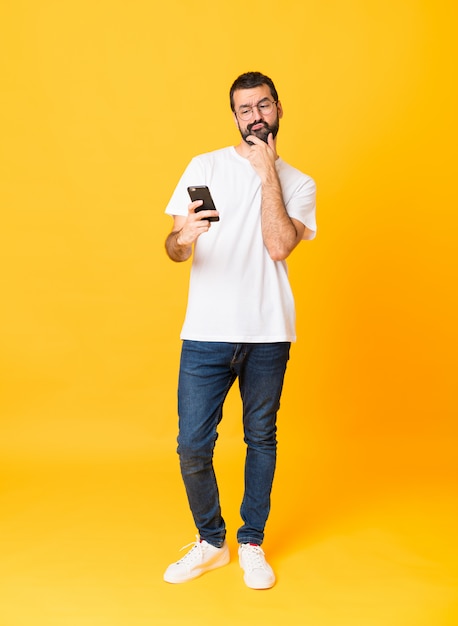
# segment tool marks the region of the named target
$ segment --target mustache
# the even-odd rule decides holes
[[[259,121],[255,121],[252,123],[247,125],[247,131],[250,131],[251,133],[251,129],[256,125],[262,124],[264,128],[268,128],[268,124],[262,120],[257,120]]]

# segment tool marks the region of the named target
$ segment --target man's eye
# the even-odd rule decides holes
[[[240,110],[240,114],[243,115],[249,114],[251,111],[251,109],[249,108],[241,108]]]
[[[263,112],[269,109],[270,107],[270,105],[266,103],[265,103],[258,105],[258,107],[261,112]]]

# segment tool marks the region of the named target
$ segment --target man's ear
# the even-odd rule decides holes
[[[281,119],[283,116],[283,110],[282,105],[280,101],[278,101],[277,104],[277,110],[279,119]]]

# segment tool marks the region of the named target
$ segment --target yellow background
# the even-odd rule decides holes
[[[457,13],[456,2],[441,0],[350,0],[217,3],[213,1],[3,0],[0,10],[1,37],[0,246],[1,261],[0,360],[2,490],[0,496],[0,626],[61,626],[290,623],[323,626],[453,626],[458,620],[456,322]],[[233,558],[231,565],[182,587],[164,584],[161,572],[195,534],[181,484],[175,455],[177,370],[189,267],[168,262],[162,244],[172,222],[162,212],[182,171],[192,155],[238,142],[228,103],[228,88],[238,73],[260,69],[274,79],[285,111],[277,146],[282,157],[315,178],[318,188],[318,238],[294,251],[289,266],[297,303],[299,339],[293,348],[279,421],[279,464],[265,549],[278,574],[278,586],[264,594],[245,589],[235,557],[243,458],[237,393],[229,397],[216,459]]]

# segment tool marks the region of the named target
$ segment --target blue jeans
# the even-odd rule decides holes
[[[264,538],[264,529],[270,510],[270,498],[276,463],[276,419],[290,347],[290,342],[272,343],[252,343],[244,344],[194,341],[184,340],[182,348],[178,392],[178,405],[179,421],[178,450],[181,471],[190,507],[200,537],[216,547],[222,547],[226,533],[225,523],[221,513],[218,487],[213,465],[213,452],[218,435],[217,429],[222,417],[223,403],[234,381],[238,378],[243,407],[244,440],[246,444],[245,477],[244,495],[240,511],[244,523],[237,532],[238,543],[252,542],[261,545]]]

